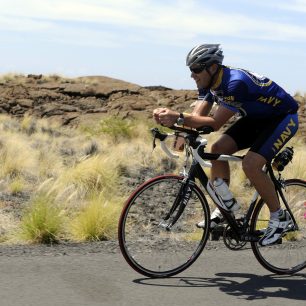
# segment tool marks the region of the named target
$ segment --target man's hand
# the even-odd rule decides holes
[[[173,111],[167,108],[158,108],[153,111],[153,116],[156,122],[164,126],[169,127],[173,126],[176,122],[179,117],[179,113],[175,111]]]
[[[160,113],[164,112],[166,109],[167,108],[156,108],[158,109],[154,109],[153,112],[153,117],[155,121],[159,124],[161,124],[160,119],[159,117]]]

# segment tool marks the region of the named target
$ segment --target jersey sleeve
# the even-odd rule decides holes
[[[206,101],[210,103],[211,104],[215,103],[214,102],[213,96],[212,94],[209,90],[201,89],[200,88],[198,95],[198,100],[202,101]]]
[[[239,106],[245,101],[246,101],[248,94],[248,87],[243,81],[239,80],[233,80],[235,81],[231,81],[228,85],[227,91],[223,97],[223,101],[220,104],[225,107],[233,111],[238,112],[239,112]]]

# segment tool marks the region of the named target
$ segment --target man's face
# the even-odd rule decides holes
[[[198,64],[197,64],[190,66],[191,73],[191,77],[193,78],[196,83],[198,89],[207,89],[211,81],[211,77],[207,70],[208,69],[211,71],[212,66],[209,66],[211,67],[205,69],[205,67]]]

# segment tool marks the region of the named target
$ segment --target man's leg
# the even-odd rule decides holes
[[[211,153],[220,154],[232,154],[238,151],[238,148],[236,142],[228,135],[224,134],[212,145],[211,149]],[[228,162],[218,161],[212,161],[211,176],[211,181],[213,181],[217,178],[221,178],[224,179],[229,185],[230,179],[230,170]]]
[[[246,156],[243,162],[243,167],[244,171],[262,198],[269,208],[270,212],[270,220],[264,234],[259,241],[260,245],[264,246],[275,243],[281,238],[282,234],[288,230],[293,224],[292,220],[288,212],[285,210],[280,209],[280,206],[273,182],[270,178],[262,169],[267,160],[264,157],[257,153],[249,151]]]
[[[246,155],[242,163],[243,169],[246,175],[267,205],[272,213],[278,210],[280,206],[274,185],[269,176],[262,170],[267,161],[264,157],[257,153],[249,151]]]
[[[232,154],[236,152],[238,148],[235,141],[229,135],[223,134],[218,140],[218,141],[213,144],[211,148],[211,153],[220,154]],[[212,161],[211,175],[210,179],[212,183],[216,178],[221,178],[226,181],[227,184],[229,184],[230,178],[230,171],[228,162],[216,161]],[[218,224],[223,221],[223,217],[219,209],[215,208],[211,215],[211,219],[210,228],[214,228]],[[196,225],[201,228],[204,227],[204,220],[203,220]]]

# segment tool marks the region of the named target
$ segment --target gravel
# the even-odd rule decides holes
[[[107,254],[113,254],[120,253],[119,245],[117,240],[113,240],[111,241],[85,242],[80,243],[74,242],[61,242],[57,244],[48,245],[42,244],[28,244],[0,245],[0,256],[11,257],[22,257],[45,256],[65,256],[84,255],[88,255],[96,253]],[[214,250],[226,249],[222,239],[218,241],[212,241],[208,240],[204,250],[204,252]],[[247,244],[242,250],[249,249],[251,245]],[[143,250],[139,249],[139,253]]]
[[[22,256],[26,257],[41,256],[60,256],[81,255],[85,255],[95,253],[104,253],[113,254],[119,252],[119,247],[117,241],[100,241],[98,242],[75,243],[71,242],[63,242],[56,244],[48,245],[40,244],[26,245],[28,244],[12,245],[0,245],[0,256],[17,257]]]

